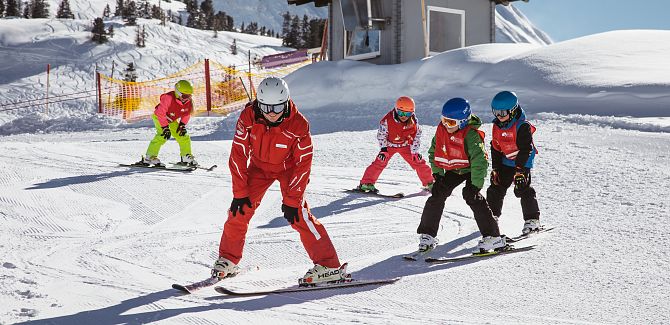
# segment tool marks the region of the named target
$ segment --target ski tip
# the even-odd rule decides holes
[[[172,284],[172,288],[180,291],[181,292],[186,294],[190,294],[191,292],[186,288],[182,285],[178,284]]]

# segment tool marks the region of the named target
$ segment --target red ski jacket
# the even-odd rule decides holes
[[[190,119],[190,115],[193,109],[192,103],[192,99],[184,103],[177,99],[173,91],[160,95],[160,103],[155,108],[154,114],[156,115],[161,127],[167,126],[171,122],[180,119],[180,122],[187,125]]]
[[[289,99],[289,113],[279,125],[271,126],[255,108],[255,101],[248,103],[241,113],[237,123],[229,160],[229,167],[232,175],[233,195],[237,198],[248,197],[247,184],[249,165],[255,166],[271,177],[287,172],[291,174],[288,192],[283,199],[283,203],[292,207],[300,207],[302,203],[304,192],[309,180],[311,169],[313,149],[308,120],[297,110],[294,103]]]

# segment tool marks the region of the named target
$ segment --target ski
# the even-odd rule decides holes
[[[244,292],[236,291],[220,286],[214,287],[215,291],[222,294],[239,297],[264,295],[311,291],[331,289],[372,285],[381,285],[390,284],[396,282],[400,277],[395,278],[370,280],[354,280],[346,282],[330,284],[318,286],[311,286],[305,287],[295,286],[286,288],[270,290],[252,291]]]
[[[179,168],[160,166],[149,166],[141,164],[119,164],[120,167],[135,167],[152,169],[163,170],[172,171],[187,172],[191,172],[195,170],[196,168],[191,167],[185,168]]]
[[[489,257],[503,255],[507,254],[527,251],[532,250],[537,246],[535,245],[529,245],[531,246],[517,247],[510,246],[508,249],[500,251],[494,251],[486,253],[480,253],[463,256],[455,257],[425,258],[426,263],[437,264],[455,262]]]
[[[201,165],[195,166],[189,166],[180,162],[176,162],[178,163],[172,163],[172,164],[177,166],[186,167],[194,169],[199,169],[207,171],[211,171],[218,167],[217,165],[213,165],[209,167],[199,166]]]
[[[532,232],[528,234],[524,235],[520,235],[515,237],[508,237],[507,240],[508,243],[515,243],[528,238],[532,237],[537,234],[541,233],[548,232],[554,229],[556,227],[548,227],[547,229],[544,225],[540,227],[538,231]]]
[[[383,197],[392,198],[402,198],[405,196],[404,193],[400,192],[395,194],[385,194],[377,192],[365,192],[361,191],[356,188],[352,189],[345,190],[345,192],[352,193],[366,194],[367,195]]]
[[[211,277],[202,281],[201,281],[186,285],[176,284],[172,284],[172,288],[176,289],[186,294],[192,293],[203,288],[209,287],[214,285],[221,281],[218,277]]]

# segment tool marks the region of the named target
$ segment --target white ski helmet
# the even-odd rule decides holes
[[[287,102],[290,96],[288,86],[284,80],[276,77],[269,77],[262,80],[259,85],[257,89],[257,100],[261,103],[267,105],[274,105],[283,104]]]

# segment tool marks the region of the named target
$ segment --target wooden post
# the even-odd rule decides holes
[[[422,25],[423,31],[424,51],[424,57],[428,57],[429,53],[428,43],[427,26],[426,13],[425,0],[421,0],[421,7]]]
[[[209,116],[211,109],[211,89],[210,76],[210,72],[209,59],[205,59],[205,76],[206,92],[205,97],[206,95],[207,115]]]
[[[319,61],[323,61],[325,57],[326,54],[325,53],[327,47],[328,37],[327,39],[328,31],[328,19],[326,19],[324,26],[324,31],[323,31],[321,47]]]
[[[49,95],[49,87],[50,69],[50,64],[47,64],[47,69],[46,88],[46,101],[45,110],[45,114],[48,114]]]

